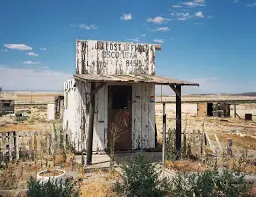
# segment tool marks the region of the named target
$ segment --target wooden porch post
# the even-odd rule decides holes
[[[93,136],[94,119],[95,105],[95,93],[96,86],[95,82],[92,82],[91,85],[91,92],[90,101],[89,118],[89,127],[88,131],[87,146],[87,156],[86,165],[91,165],[92,163],[92,154]]]
[[[236,118],[236,103],[234,103],[234,118]]]
[[[180,158],[181,146],[181,126],[182,124],[181,117],[182,119],[181,114],[181,87],[182,86],[178,85],[176,87],[176,159],[179,159]]]

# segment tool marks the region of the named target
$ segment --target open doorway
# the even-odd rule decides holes
[[[213,103],[207,103],[207,116],[208,116],[212,117],[213,115]]]
[[[122,85],[124,86],[117,85],[113,85],[108,87],[108,142],[110,142],[110,136],[113,136],[113,131],[112,127],[114,123],[116,129],[119,129],[119,133],[118,136],[119,136],[115,144],[115,149],[118,150],[128,150],[132,149],[132,140],[131,136],[132,130],[131,122],[132,123],[131,119],[132,115],[132,86],[128,85]],[[108,146],[109,148],[109,143]]]

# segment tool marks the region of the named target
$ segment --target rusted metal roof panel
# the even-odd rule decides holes
[[[84,81],[89,82],[109,82],[107,83],[116,82],[136,83],[149,83],[159,85],[171,85],[196,86],[200,86],[198,85],[200,84],[191,82],[180,80],[174,79],[165,77],[148,75],[141,75],[137,76],[133,75],[100,75],[92,74],[94,75],[88,74],[75,74],[74,77],[75,79]]]

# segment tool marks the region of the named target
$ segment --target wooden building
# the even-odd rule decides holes
[[[176,117],[178,121],[176,121],[177,140],[176,147],[180,151],[181,143],[181,86],[189,85],[198,86],[198,84],[169,78],[165,77],[155,76],[155,50],[160,50],[162,46],[148,44],[87,40],[77,40],[76,45],[76,74],[74,74],[74,79],[65,82],[64,88],[65,90],[63,127],[69,131],[69,137],[76,151],[80,152],[86,150],[87,152],[87,164],[90,164],[92,151],[102,151],[108,149],[108,145],[109,137],[113,131],[113,125],[122,131],[116,144],[116,150],[146,149],[155,147],[155,105],[154,101],[155,93],[155,85],[167,85],[171,87],[176,94]]]
[[[55,114],[55,119],[63,119],[64,107],[64,96],[60,95],[58,96],[56,96],[54,100],[54,104],[55,110],[54,108],[55,113],[54,116]]]
[[[15,109],[14,110],[15,105],[14,104],[14,100],[0,100],[0,116],[2,115],[13,114]]]
[[[230,106],[231,104],[224,102],[202,102],[197,104],[197,116],[200,117],[230,117]]]

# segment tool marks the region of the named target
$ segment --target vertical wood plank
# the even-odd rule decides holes
[[[142,90],[141,95],[142,93],[142,97],[141,102],[142,100],[141,107],[141,129],[142,127],[141,136],[141,145],[142,149],[144,149],[148,147],[148,106],[147,85],[143,84],[142,85]]]
[[[2,133],[0,133],[0,164],[3,164],[3,157],[4,159],[3,150],[3,144]]]
[[[32,134],[30,131],[28,135],[29,141],[29,149],[28,153],[29,155],[29,159],[32,160]]]
[[[47,157],[50,153],[49,154],[50,146],[49,135],[47,132],[45,136],[46,138],[46,142],[45,140],[46,144],[46,151]]]
[[[149,145],[148,143],[149,148],[154,148],[155,146],[155,101],[150,100],[150,97],[155,95],[155,85],[149,84],[148,85],[148,110],[149,126]],[[151,70],[150,72],[152,72]]]
[[[3,134],[2,132],[2,136],[3,148],[3,161],[6,162],[7,161],[6,148],[6,137],[7,133],[5,131]]]
[[[15,132],[15,145],[16,159],[18,162],[19,158],[19,133],[17,132]]]
[[[25,138],[25,134],[27,133],[23,132],[21,133],[22,137],[22,154],[24,159],[26,156],[26,149]]]
[[[37,136],[38,136],[37,132],[34,132],[34,160],[38,159],[37,158],[37,149],[38,151],[37,142]]]
[[[215,133],[214,135],[219,148],[221,155],[223,154],[223,149],[220,143],[219,139]]]
[[[207,141],[208,141],[210,146],[213,153],[214,154],[216,154],[216,151],[207,133],[205,133]]]
[[[132,141],[133,147],[133,149],[142,149],[141,138],[142,129],[141,126],[141,108],[142,98],[142,94],[141,89],[142,91],[142,85],[140,84],[134,84],[134,87],[135,101],[133,105],[133,125],[134,129],[132,131],[132,138],[134,138],[133,143]]]
[[[9,161],[12,161],[13,159],[13,153],[12,155],[13,151],[13,132],[8,132],[9,137],[8,135],[9,139]]]
[[[104,147],[105,151],[107,149],[108,139],[107,137],[108,133],[108,85],[104,86],[105,91],[104,92],[104,107],[105,105],[104,112]]]

